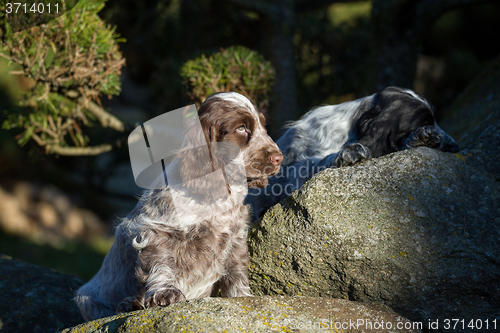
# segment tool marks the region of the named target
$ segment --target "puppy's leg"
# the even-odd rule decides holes
[[[111,316],[115,314],[113,307],[108,304],[102,303],[104,302],[97,301],[90,296],[85,295],[85,293],[79,290],[75,299],[76,302],[80,310],[83,317],[86,321],[94,320],[100,318]]]
[[[343,147],[341,151],[339,152],[337,157],[334,162],[336,167],[341,167],[353,165],[364,160],[370,159],[372,157],[371,150],[367,147],[359,143],[352,143]]]
[[[169,253],[161,253],[166,250],[151,246],[147,246],[139,255],[141,265],[136,274],[138,280],[142,282],[145,288],[144,303],[145,308],[160,306],[167,306],[173,303],[186,300],[184,294],[175,286],[176,278],[175,269],[175,262]]]
[[[130,295],[134,295],[138,293],[137,282],[135,275],[135,271],[137,264],[137,252],[130,244],[128,235],[128,231],[124,225],[117,226],[115,242],[106,256],[104,260],[101,268],[95,276],[87,283],[77,290],[75,300],[82,314],[86,320],[92,320],[116,314],[117,304],[124,298]]]
[[[249,258],[246,238],[243,231],[241,237],[236,238],[233,244],[226,266],[227,274],[222,277],[219,282],[222,297],[233,297],[252,296],[249,285],[248,272]]]

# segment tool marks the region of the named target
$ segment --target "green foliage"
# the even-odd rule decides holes
[[[269,103],[268,96],[272,87],[275,73],[269,61],[267,61],[258,53],[241,46],[236,46],[224,49],[208,57],[203,55],[193,60],[188,61],[181,67],[181,75],[185,84],[188,88],[190,97],[198,104],[202,102],[213,93],[233,91],[238,92],[244,95],[254,102],[260,109],[266,109]]]
[[[329,6],[327,12],[328,12],[328,16],[334,26],[339,26],[343,24],[354,26],[359,18],[368,18],[371,12],[372,2],[370,1],[359,1],[361,2],[347,3],[335,3]]]
[[[89,141],[82,129],[82,125],[90,126],[96,118],[89,107],[93,100],[100,105],[100,95],[118,95],[121,89],[119,77],[125,61],[118,49],[118,42],[124,41],[115,33],[114,28],[105,24],[97,14],[104,6],[105,0],[80,0],[75,7],[76,0],[71,1],[61,1],[69,8],[74,7],[65,14],[42,25],[18,32],[12,26],[15,22],[5,19],[0,26],[0,55],[10,61],[13,74],[23,75],[33,81],[18,103],[19,109],[8,111],[2,127],[5,129],[20,128],[24,130],[18,141],[21,146],[33,138],[39,145],[46,147],[48,152],[54,147],[65,147],[69,146],[84,147]],[[5,0],[0,5],[4,9]]]
[[[363,90],[364,80],[367,72],[374,71],[370,66],[370,61],[371,35],[369,18],[362,15],[350,7],[358,3],[346,4],[336,3],[329,6],[328,10],[306,13],[300,16],[297,21],[298,27],[295,37],[298,81],[300,98],[304,101],[302,109],[306,110],[313,105],[328,104],[338,104],[372,92],[369,90]],[[340,16],[336,19],[332,18],[332,13]],[[365,2],[361,2],[360,5],[366,6]]]

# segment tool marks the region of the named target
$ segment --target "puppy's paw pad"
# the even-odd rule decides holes
[[[440,135],[442,134],[433,126],[425,126],[418,129],[411,133],[407,139],[405,144],[406,148],[426,147],[435,148],[439,147],[441,140]]]
[[[129,302],[125,302],[121,301],[123,302],[119,303],[116,309],[116,312],[117,314],[122,313],[134,311],[132,308],[131,304]]]
[[[335,166],[340,167],[353,165],[367,159],[371,159],[371,152],[369,148],[359,143],[352,143],[345,146],[340,152],[337,158],[334,162]]]
[[[134,311],[144,309],[144,306],[140,300],[136,297],[128,297],[123,300],[123,301],[119,303],[116,309],[116,313],[121,313]]]
[[[182,292],[176,288],[170,288],[160,292],[156,292],[148,297],[145,302],[145,307],[147,308],[159,306],[167,306],[171,304],[176,302],[185,301],[186,299]]]

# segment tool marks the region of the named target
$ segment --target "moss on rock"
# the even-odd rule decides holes
[[[280,331],[284,332],[299,331],[321,331],[325,330],[336,331],[336,326],[342,329],[341,325],[344,325],[343,332],[357,332],[361,329],[366,329],[366,325],[374,325],[385,323],[382,329],[378,329],[377,332],[419,332],[418,326],[395,313],[387,307],[381,304],[375,305],[361,304],[344,300],[326,298],[294,297],[275,296],[275,297],[213,298],[209,298],[177,303],[164,308],[154,308],[127,314],[118,315],[86,323],[63,331],[63,333],[122,332],[257,332]],[[387,329],[389,322],[392,329]],[[399,325],[402,329],[394,329]]]
[[[486,175],[469,166],[458,156],[426,148],[421,148],[396,153],[351,167],[327,170],[317,175],[287,199],[271,208],[249,235],[251,290],[258,295],[273,295],[277,294],[333,297],[365,302],[383,302],[409,318],[418,321],[441,318],[494,318],[499,309],[499,297],[500,263],[494,253],[500,253],[499,209],[500,183],[494,182]]]

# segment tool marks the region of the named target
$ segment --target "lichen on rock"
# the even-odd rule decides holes
[[[419,148],[396,153],[351,167],[327,170],[317,175],[287,199],[271,208],[249,235],[249,246],[251,258],[250,273],[252,291],[258,295],[272,295],[277,294],[334,297],[364,302],[383,302],[411,320],[422,321],[440,318],[493,318],[498,311],[498,282],[500,278],[500,262],[495,254],[500,252],[500,234],[497,203],[500,195],[500,184],[454,155],[426,148]]]
[[[420,332],[419,323],[413,323],[395,313],[386,306],[379,304],[375,305],[354,303],[350,301],[327,298],[293,297],[276,296],[273,297],[212,298],[208,298],[176,303],[164,308],[154,308],[105,318],[83,324],[63,331],[62,333],[121,332],[229,332],[307,331],[340,330],[344,332],[355,332],[378,325],[377,332]]]

